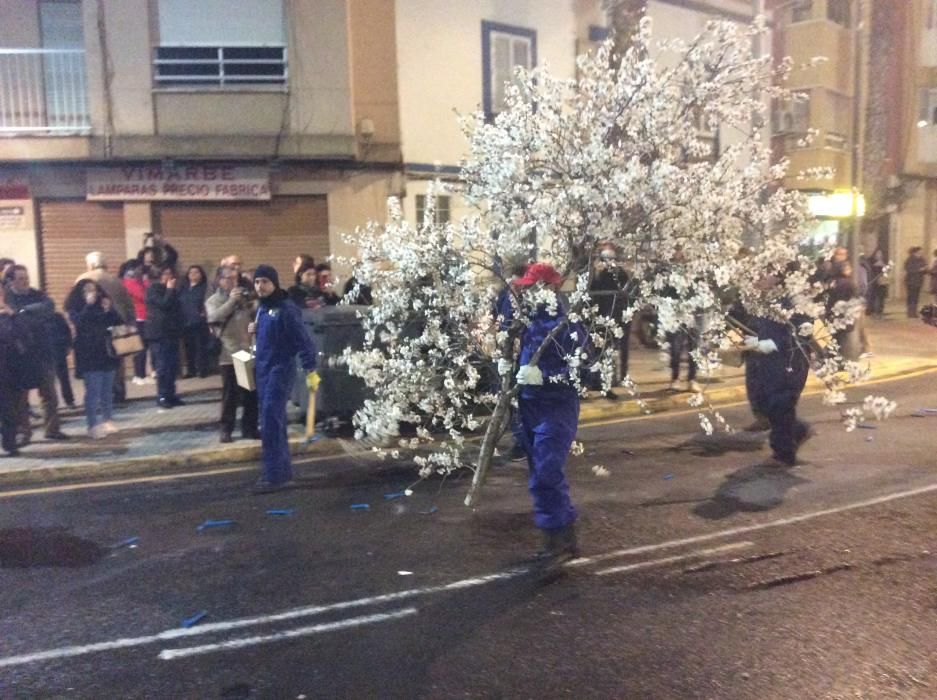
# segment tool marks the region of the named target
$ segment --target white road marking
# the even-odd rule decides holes
[[[159,654],[159,658],[163,660],[171,660],[208,653],[233,650],[245,647],[277,642],[283,640],[393,620],[417,614],[417,608],[411,607],[392,612],[357,617],[288,630],[268,635],[240,638],[218,643],[175,649],[164,649]]]
[[[584,566],[615,558],[696,544],[702,542],[742,535],[752,532],[795,524],[826,516],[887,503],[893,501],[937,491],[937,482],[929,485],[830,508],[766,522],[732,528],[659,543],[622,549],[590,557],[583,557],[568,562],[566,566]]]
[[[478,587],[492,582],[516,578],[528,572],[527,568],[517,568],[493,574],[459,580],[448,584],[412,589],[326,605],[302,607],[266,616],[236,619],[225,622],[211,623],[191,628],[170,629],[155,635],[120,639],[87,645],[63,647],[29,654],[0,658],[0,668],[103,651],[144,645],[162,641],[313,615],[329,611],[377,604],[444,592]],[[872,506],[937,491],[937,482],[929,485],[835,507],[762,523],[753,524],[659,543],[622,549],[591,557],[580,558],[567,563],[566,566],[583,566],[620,557],[680,547],[808,521],[817,518]]]
[[[496,581],[507,580],[524,574],[528,570],[519,568],[488,575],[464,579],[441,585],[410,589],[381,595],[339,602],[334,604],[306,606],[264,616],[240,618],[222,622],[202,624],[191,628],[174,628],[152,635],[120,639],[104,642],[64,647],[22,655],[0,658],[0,667],[5,667],[83,655],[98,652],[140,646],[176,639],[305,617],[333,611],[373,605],[427,595],[476,587]]]
[[[702,550],[697,550],[684,554],[629,564],[595,571],[595,575],[604,575],[624,573],[645,568],[650,568],[684,560],[714,555],[754,546],[754,542],[740,542]]]

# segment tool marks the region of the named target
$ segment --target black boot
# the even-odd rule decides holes
[[[538,560],[548,566],[558,566],[579,556],[579,551],[575,528],[572,523],[564,527],[544,530],[544,549],[536,555]]]

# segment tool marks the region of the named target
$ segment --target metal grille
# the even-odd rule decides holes
[[[287,81],[286,46],[199,46],[163,45],[155,48],[154,67],[155,81],[158,87],[185,86],[217,86],[255,84],[282,85]]]

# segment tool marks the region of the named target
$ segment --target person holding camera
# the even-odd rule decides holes
[[[158,278],[152,281],[146,292],[146,305],[147,321],[145,329],[146,338],[149,342],[157,374],[157,403],[160,408],[168,409],[185,404],[176,394],[176,378],[179,367],[179,342],[182,335],[183,322],[181,304],[176,290],[177,281],[172,267],[167,265],[160,269]]]
[[[67,300],[65,307],[76,330],[74,342],[76,376],[80,377],[85,385],[85,413],[89,436],[93,439],[100,439],[118,430],[112,421],[114,400],[113,386],[120,359],[109,352],[110,328],[123,322],[121,315],[115,310],[113,302],[101,285],[92,280],[78,280]]]
[[[257,392],[244,389],[237,384],[233,363],[232,353],[249,349],[251,340],[248,329],[255,316],[256,311],[255,294],[239,285],[239,272],[231,267],[223,266],[218,269],[216,276],[216,291],[205,302],[208,322],[216,339],[220,344],[219,367],[222,379],[222,390],[220,428],[220,442],[229,443],[233,441],[232,435],[235,425],[237,407],[242,405],[241,434],[244,439],[256,440],[260,438],[258,427],[258,405]]]

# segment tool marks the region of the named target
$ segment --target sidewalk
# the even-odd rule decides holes
[[[127,381],[129,405],[115,410],[115,421],[121,432],[102,440],[88,439],[82,409],[62,410],[63,430],[74,438],[67,442],[43,441],[41,428],[34,428],[35,442],[23,449],[17,458],[0,458],[0,480],[33,481],[94,476],[116,477],[144,473],[151,475],[183,469],[258,460],[260,452],[260,441],[237,440],[224,446],[218,442],[220,380],[217,376],[204,379],[179,380],[178,388],[187,406],[161,411],[155,406],[153,385],[136,386]],[[903,309],[894,306],[884,320],[866,322],[873,355],[869,360],[874,379],[896,377],[925,369],[937,369],[937,330],[916,319],[905,319]],[[633,337],[629,368],[650,413],[687,409],[689,394],[669,391],[669,369],[659,351],[640,347]],[[644,410],[622,389],[617,389],[618,401],[591,396],[582,402],[581,423],[640,415]],[[714,406],[745,400],[744,368],[724,368],[720,376],[707,380],[706,397]],[[345,453],[338,441],[325,438],[307,445],[303,437],[304,428],[294,421],[290,427],[294,453],[326,455]],[[83,397],[82,381],[72,382],[79,405]],[[811,377],[807,391],[822,385]],[[295,409],[290,408],[291,415],[298,420]]]

